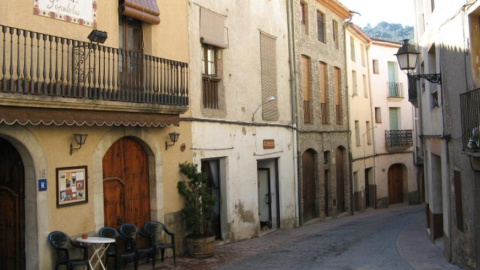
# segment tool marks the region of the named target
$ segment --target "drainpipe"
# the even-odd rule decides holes
[[[354,198],[353,175],[353,167],[352,169],[353,159],[351,145],[351,132],[349,127],[347,143],[348,155],[349,163],[350,197],[350,215],[354,215],[355,210],[354,209],[355,205],[354,202]],[[349,113],[350,103],[350,99],[348,95],[348,68],[347,57],[346,54],[344,59],[345,63],[344,73],[346,80],[347,95],[346,99],[347,103],[346,109],[347,121],[347,126],[350,127],[350,117]],[[347,27],[349,26],[351,18],[344,22],[342,26],[345,39],[347,36]],[[347,50],[346,42],[343,42],[345,55]]]
[[[299,227],[299,214],[300,210],[299,197],[298,181],[299,177],[298,140],[298,125],[297,102],[297,97],[295,60],[296,60],[295,53],[294,33],[293,18],[293,5],[292,0],[287,0],[287,11],[288,33],[289,54],[290,72],[290,78],[292,114],[292,125],[293,147],[293,165],[294,171],[293,175],[294,179],[294,193],[296,206],[295,207],[295,227]]]

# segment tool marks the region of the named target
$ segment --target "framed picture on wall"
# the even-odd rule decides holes
[[[80,166],[76,167],[56,168],[57,200],[57,207],[61,207],[84,203],[88,203],[88,195],[87,182],[88,184],[87,166]]]

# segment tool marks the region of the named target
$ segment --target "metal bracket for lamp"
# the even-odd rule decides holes
[[[256,112],[260,109],[259,108],[268,103],[276,100],[275,96],[270,96],[267,100],[258,106],[252,115],[252,122],[256,121],[255,120],[255,116]]]
[[[414,48],[416,47],[409,43],[409,39],[405,39],[404,42],[395,55],[399,64],[401,70],[407,71],[407,76],[417,80],[424,79],[432,83],[441,84],[441,73],[435,74],[413,74],[413,70],[415,70],[418,60],[418,56],[421,54]]]
[[[70,155],[72,155],[74,151],[79,151],[77,150],[81,149],[82,145],[84,145],[86,141],[88,134],[73,134],[75,139],[75,141],[79,147],[73,147],[73,145],[71,142],[70,147]]]
[[[175,132],[171,132],[170,134],[169,132],[169,137],[172,142],[170,145],[166,140],[165,145],[165,150],[169,150],[167,149],[172,146],[177,142],[180,135],[179,133]]]
[[[441,74],[417,74],[419,75],[409,74],[407,72],[408,76],[409,76],[417,80],[418,81],[421,79],[425,79],[430,82],[432,83],[441,84],[442,82],[441,78]]]

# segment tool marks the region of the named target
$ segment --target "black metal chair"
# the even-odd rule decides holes
[[[63,232],[59,231],[52,231],[48,236],[48,240],[51,245],[55,250],[57,259],[55,263],[55,270],[61,265],[65,265],[67,268],[67,270],[71,270],[78,266],[87,266],[88,269],[91,269],[89,264],[88,253],[88,247],[81,245],[71,240],[72,239]],[[69,252],[75,249],[83,249],[83,258],[77,259],[72,259]]]
[[[138,266],[138,258],[136,252],[129,247],[135,246],[135,239],[122,236],[118,231],[113,228],[109,227],[104,227],[99,230],[99,237],[105,237],[115,239],[115,243],[110,244],[106,252],[105,266],[107,264],[109,258],[114,258],[115,264],[115,268],[116,270],[120,269],[120,265],[122,260],[129,259],[133,259],[134,263],[134,269],[137,270]]]
[[[119,231],[124,237],[131,238],[135,239],[134,245],[126,248],[135,251],[136,255],[139,259],[144,256],[148,257],[147,258],[147,263],[150,258],[152,259],[152,266],[155,267],[156,253],[155,248],[148,243],[148,246],[144,247],[145,246],[140,246],[137,237],[139,235],[149,240],[150,236],[144,233],[133,224],[129,223],[123,223],[120,227]]]
[[[146,234],[150,236],[151,245],[155,247],[155,254],[157,250],[161,250],[161,262],[165,261],[164,260],[165,249],[172,249],[173,253],[174,264],[176,264],[175,240],[175,234],[169,231],[166,226],[162,223],[158,221],[150,221],[145,224],[143,229]],[[169,236],[170,240],[169,242],[167,235]]]

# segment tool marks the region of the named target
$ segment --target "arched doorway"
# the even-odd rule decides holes
[[[148,157],[146,152],[140,143],[132,138],[126,137],[118,140],[111,146],[104,156],[102,161],[103,169],[104,212],[104,226],[110,226],[118,229],[122,223],[131,223],[139,227],[143,226],[145,222],[150,220],[150,197]]]
[[[316,195],[315,190],[316,190],[315,177],[315,166],[314,157],[315,155],[313,151],[307,149],[302,156],[302,173],[303,177],[302,179],[303,187],[302,185],[303,203],[303,223],[317,217],[316,210],[316,206],[315,199]]]
[[[345,198],[345,180],[344,159],[344,150],[340,147],[336,149],[336,179],[337,187],[336,185],[337,191],[337,215],[346,211]]]
[[[25,175],[24,166],[20,154],[12,144],[4,139],[0,138],[0,204],[2,208],[0,218],[0,269],[25,269],[25,207],[24,203],[25,191],[24,185],[25,181]]]
[[[394,164],[389,168],[388,173],[388,186],[389,204],[392,204],[403,203],[404,194],[403,189],[403,172],[402,165],[400,164]]]

